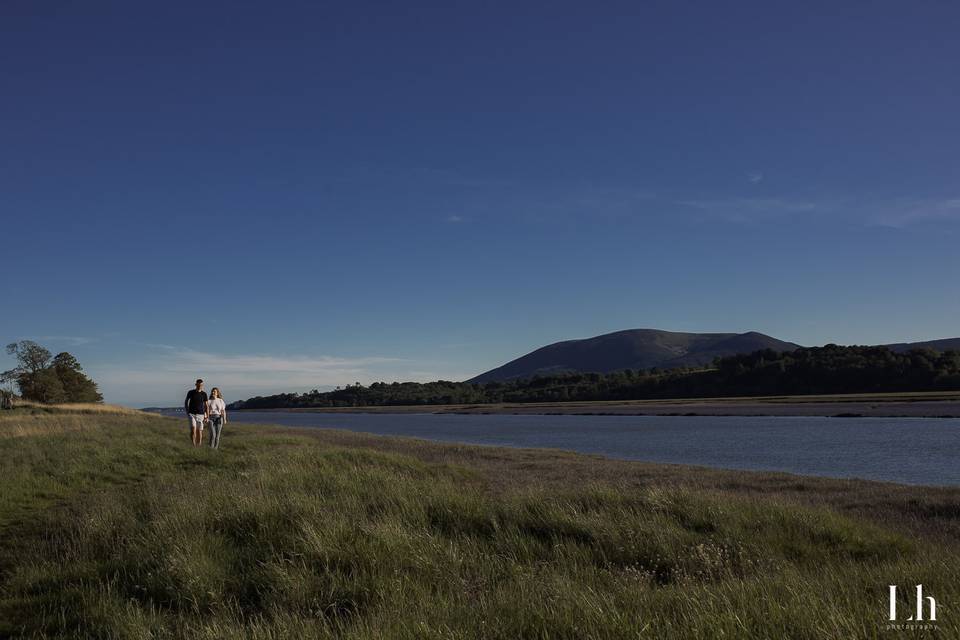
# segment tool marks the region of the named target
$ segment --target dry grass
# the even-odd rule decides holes
[[[18,414],[14,413],[10,415],[0,415],[0,439],[33,436],[41,437],[72,432],[76,432],[101,428],[91,424],[88,418],[75,414]]]
[[[81,403],[50,405],[26,401],[18,400],[13,411],[0,411],[0,439],[30,436],[43,436],[88,430],[100,427],[99,423],[90,421],[89,416],[103,416],[137,418],[147,415],[143,412],[114,405]]]
[[[141,411],[116,405],[97,403],[80,403],[44,404],[16,398],[14,412],[23,411],[46,413],[57,413],[93,415],[113,414],[142,415]],[[0,417],[4,416],[0,412]]]

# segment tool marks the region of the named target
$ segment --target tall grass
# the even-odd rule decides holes
[[[552,483],[540,475],[516,475],[506,488],[474,457],[499,453],[452,445],[430,445],[431,456],[387,451],[397,441],[367,440],[383,446],[340,446],[306,433],[229,426],[221,451],[190,448],[181,422],[149,417],[98,416],[95,429],[6,440],[0,488],[19,496],[19,501],[0,501],[0,522],[6,522],[0,550],[0,636],[118,638],[846,638],[882,637],[888,584],[922,584],[944,604],[960,602],[958,541],[907,535],[905,528],[787,499],[667,482],[630,487],[617,482]],[[956,637],[957,628],[947,606],[936,637]],[[554,455],[522,452],[525,462]]]
[[[138,410],[115,405],[99,403],[75,403],[47,404],[16,398],[14,402],[15,412],[19,413],[48,414],[79,414],[83,415],[94,414],[98,415],[109,414],[136,415],[144,413]],[[6,415],[0,412],[0,417]]]

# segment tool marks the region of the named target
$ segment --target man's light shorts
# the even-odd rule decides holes
[[[193,414],[189,414],[191,430],[195,428],[202,431],[204,424],[204,414]]]

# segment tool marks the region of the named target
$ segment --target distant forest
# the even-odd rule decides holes
[[[233,403],[230,407],[251,409],[541,402],[627,400],[678,398],[956,390],[960,389],[960,351],[939,352],[927,349],[896,353],[886,347],[864,346],[831,346],[802,348],[787,352],[778,352],[768,349],[716,359],[710,368],[658,370],[625,370],[606,374],[592,373],[568,373],[501,382],[474,383],[441,381],[425,383],[374,383],[368,386],[357,384],[327,392],[293,393],[254,398]]]

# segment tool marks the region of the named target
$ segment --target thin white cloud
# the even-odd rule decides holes
[[[706,215],[739,223],[747,223],[802,216],[844,220],[850,223],[901,229],[927,224],[960,222],[960,197],[934,198],[890,198],[882,199],[875,196],[849,197],[839,198],[797,199],[786,197],[754,198],[745,197],[708,199],[693,199],[675,200],[675,204],[693,208]]]
[[[873,194],[772,195],[768,197],[751,196],[747,190],[736,196],[712,196],[708,194],[656,193],[639,189],[605,189],[588,187],[558,195],[552,199],[531,200],[520,205],[502,207],[502,211],[514,209],[523,219],[541,222],[553,222],[564,217],[601,216],[609,218],[630,218],[675,215],[722,220],[738,224],[753,224],[790,218],[831,223],[841,221],[848,224],[900,228],[924,224],[960,222],[960,197],[931,198],[927,197],[879,198]],[[754,186],[768,181],[763,171],[753,170],[745,173],[745,180]]]
[[[64,344],[72,346],[80,346],[92,343],[97,341],[98,338],[77,336],[66,336],[52,335],[50,336],[39,336],[33,339],[39,342],[48,342]]]
[[[355,357],[246,354],[220,354],[166,345],[150,344],[151,353],[146,353],[135,364],[99,365],[92,373],[108,399],[122,402],[149,398],[148,403],[176,404],[180,393],[198,377],[203,378],[209,386],[218,386],[232,399],[286,392],[300,392],[316,388],[327,389],[357,382],[367,384],[377,381],[398,381],[461,380],[470,376],[459,372],[427,370],[420,367],[443,363],[415,362],[401,358],[374,356]]]
[[[459,223],[464,221],[463,217],[459,215],[451,215],[446,218],[446,222],[453,223]]]
[[[528,222],[552,224],[560,220],[575,220],[588,216],[592,218],[612,220],[624,220],[649,213],[651,209],[665,203],[654,192],[640,188],[615,188],[587,185],[568,189],[555,193],[514,201],[498,208],[501,212],[512,211],[517,218]]]
[[[178,347],[171,345],[159,343],[133,343],[138,345],[143,346],[155,349],[159,349],[171,351],[177,351]]]
[[[365,373],[370,366],[404,361],[396,358],[376,357],[349,358],[325,356],[226,355],[164,345],[153,345],[160,353],[151,358],[149,362],[133,371],[125,367],[107,372],[108,380],[129,381],[133,379],[149,380],[184,375],[188,377],[205,372],[234,380],[266,380],[280,382],[316,384],[342,384],[345,379]]]
[[[823,208],[823,204],[810,201],[781,198],[730,198],[728,199],[700,200],[679,200],[675,204],[696,208],[709,215],[713,215],[736,222],[747,222],[756,220],[813,213]]]
[[[764,178],[763,172],[757,171],[751,171],[746,174],[747,180],[751,183],[756,184],[762,182]]]
[[[896,201],[892,203],[876,206],[871,221],[874,225],[900,229],[925,222],[949,220],[960,220],[960,197],[938,200]]]

